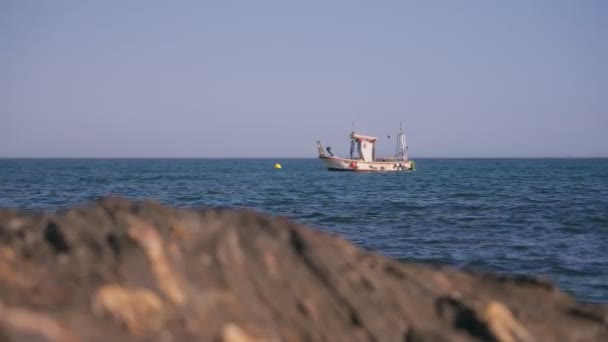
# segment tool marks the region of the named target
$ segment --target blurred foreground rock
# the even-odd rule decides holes
[[[398,262],[358,248],[335,236],[295,224],[283,219],[224,209],[189,210],[168,208],[152,202],[135,202],[110,198],[80,207],[54,213],[0,211],[0,341],[220,341],[233,342],[280,341],[608,341],[608,306],[579,303],[547,282],[535,279],[458,271],[448,268]]]

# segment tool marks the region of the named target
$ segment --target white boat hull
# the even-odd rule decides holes
[[[413,169],[413,163],[411,160],[405,161],[393,160],[395,161],[377,161],[367,162],[360,160],[349,159],[336,157],[321,156],[320,159],[324,163],[328,170],[335,171],[344,171],[367,172],[384,172],[405,171],[409,171]]]

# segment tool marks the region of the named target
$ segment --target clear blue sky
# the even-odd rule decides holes
[[[608,156],[608,0],[540,1],[298,1],[214,1],[1,1],[0,6],[0,156],[5,157],[316,157],[315,143],[318,138],[340,155],[348,154],[348,135],[354,121],[361,133],[382,136],[395,133],[400,121],[406,125],[411,157]],[[391,154],[394,149],[393,142],[381,141],[380,152]]]

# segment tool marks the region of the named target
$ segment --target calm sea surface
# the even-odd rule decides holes
[[[153,198],[163,203],[178,206],[221,206],[250,207],[270,214],[287,216],[296,221],[336,233],[363,247],[400,259],[439,263],[509,273],[545,275],[582,300],[608,303],[608,159],[466,160],[417,160],[417,171],[409,173],[365,174],[326,171],[317,159],[161,160],[14,160],[0,160],[0,207],[54,209],[94,199],[109,194],[118,194],[134,199]],[[273,170],[274,162],[281,162],[283,169]]]

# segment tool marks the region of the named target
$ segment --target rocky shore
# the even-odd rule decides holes
[[[0,341],[368,341],[608,341],[608,306],[580,303],[545,280],[528,277],[511,277],[396,261],[356,247],[339,237],[280,218],[269,217],[252,212],[227,209],[182,209],[166,207],[154,202],[134,202],[118,198],[107,198],[92,203],[52,213],[0,210]]]

